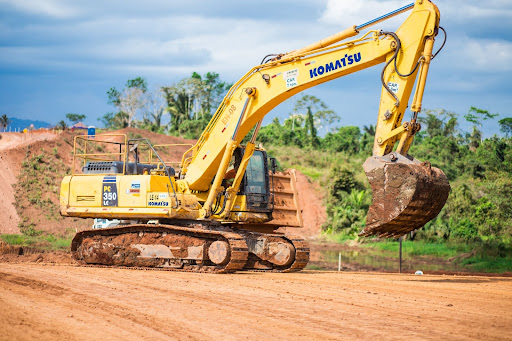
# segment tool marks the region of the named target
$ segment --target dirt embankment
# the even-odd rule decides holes
[[[22,133],[1,133],[0,146],[0,192],[2,196],[0,200],[0,233],[19,233],[19,226],[20,218],[14,205],[15,199],[15,194],[13,186],[20,171],[21,164],[25,157],[24,147],[32,144],[38,141],[49,141],[58,138],[55,134],[45,131],[40,132]]]
[[[250,339],[310,340],[437,339],[494,340],[509,339],[512,334],[512,279],[504,278],[382,274],[374,273],[321,272],[309,271],[288,274],[270,273],[243,273],[232,275],[219,275],[156,271],[146,271],[23,264],[0,264],[0,338],[23,340],[57,339],[76,340],[121,339],[175,339],[180,340],[225,339],[229,340]]]
[[[20,233],[20,227],[25,228],[30,227],[59,235],[65,234],[68,229],[82,229],[92,226],[92,219],[62,218],[58,213],[60,180],[73,166],[73,139],[77,132],[73,133],[69,132],[57,135],[48,132],[27,134],[13,133],[2,133],[0,144],[0,192],[4,196],[0,202],[0,233]],[[297,172],[297,186],[299,193],[299,200],[303,211],[304,229],[288,229],[291,233],[310,237],[318,234],[322,225],[325,221],[325,209],[323,205],[323,200],[319,186],[310,182],[303,174]],[[146,138],[154,145],[181,144],[172,148],[163,148],[157,149],[165,161],[180,162],[183,154],[195,141],[155,133],[134,128],[126,128],[120,130],[109,132],[105,134],[125,134],[130,138]],[[30,162],[27,169],[22,170],[22,165],[24,161]],[[80,164],[76,161],[75,171],[80,171]],[[24,177],[18,183],[20,171]]]
[[[297,230],[297,234],[307,238],[313,238],[320,233],[322,226],[325,222],[327,217],[324,202],[325,190],[322,189],[318,183],[313,183],[303,174],[297,171],[296,170],[297,186],[299,204],[302,210],[302,215],[304,227]]]

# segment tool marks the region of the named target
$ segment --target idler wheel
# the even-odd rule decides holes
[[[228,263],[230,256],[230,251],[228,243],[227,243],[223,241],[216,241],[212,243],[208,249],[208,256],[210,260],[214,263],[218,265],[224,265]]]
[[[295,257],[295,250],[292,245],[288,243],[278,242],[272,242],[268,244],[269,261],[274,264],[280,266],[285,266],[290,265],[294,261]]]

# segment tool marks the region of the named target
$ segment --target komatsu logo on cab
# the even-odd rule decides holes
[[[359,52],[352,55],[345,54],[345,57],[330,63],[325,64],[325,66],[320,66],[310,70],[310,78],[320,76],[324,74],[352,64],[357,63],[361,61],[361,53]]]

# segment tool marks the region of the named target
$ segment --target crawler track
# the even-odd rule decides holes
[[[71,249],[73,257],[82,266],[95,267],[120,267],[134,269],[197,272],[230,273],[238,271],[249,271],[294,272],[300,271],[309,263],[309,247],[303,239],[279,234],[263,234],[233,229],[215,230],[210,227],[197,224],[187,227],[168,225],[135,224],[130,226],[91,230],[80,232],[73,239]],[[267,239],[272,240],[278,239],[282,245],[286,245],[291,251],[290,261],[283,265],[277,265],[259,258],[257,253],[252,253],[247,244]],[[208,253],[210,248],[216,242],[225,243],[227,251],[226,261],[214,263]]]
[[[74,258],[82,264],[112,266],[120,266],[139,269],[146,268],[201,272],[208,272],[227,273],[241,270],[247,261],[248,253],[247,246],[243,237],[233,232],[216,231],[167,225],[136,224],[125,227],[119,227],[79,232],[73,239],[71,249]],[[204,241],[205,244],[220,240],[229,243],[230,258],[226,265],[216,265],[210,262],[187,259],[183,259],[177,264],[169,264],[165,258],[156,257],[142,260],[138,259],[137,254],[131,257],[126,255],[126,250],[133,250],[132,245],[142,239],[144,234],[159,235],[161,240],[168,235],[176,235],[193,238]],[[91,241],[99,244],[97,250],[85,250],[83,241]],[[154,239],[158,241],[158,237]]]

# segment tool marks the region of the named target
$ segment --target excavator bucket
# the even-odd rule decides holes
[[[450,186],[446,175],[439,169],[431,166],[429,162],[421,162],[415,159],[410,159],[395,152],[382,157],[371,157],[367,159],[363,166],[373,192],[373,202],[368,211],[365,228],[360,232],[359,236],[369,236],[376,235],[380,237],[395,238],[422,227],[429,221],[436,217],[445,204],[450,191]]]

